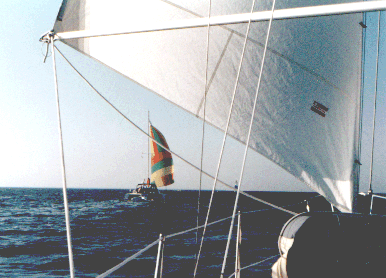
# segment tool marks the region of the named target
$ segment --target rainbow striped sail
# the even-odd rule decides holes
[[[173,165],[173,161],[171,153],[160,146],[153,141],[152,140],[151,144],[151,183],[155,183],[157,187],[167,186],[174,183],[173,177],[174,169]],[[169,147],[164,137],[161,132],[150,124],[150,134],[153,139],[162,145],[169,149]]]

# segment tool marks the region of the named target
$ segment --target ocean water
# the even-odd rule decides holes
[[[198,191],[182,191],[162,190],[164,201],[160,203],[138,202],[128,202],[123,198],[128,191],[122,190],[68,189],[75,272],[76,277],[95,277],[116,265],[158,239],[160,233],[168,235],[195,227],[197,222]],[[69,277],[67,247],[62,189],[40,189],[2,188],[0,194],[0,277]],[[278,254],[277,241],[282,226],[292,216],[284,212],[273,209],[241,195],[238,208],[242,212],[241,221],[242,232],[241,253],[241,268]],[[164,277],[192,277],[198,249],[197,236],[195,231],[168,238],[165,242],[162,273]],[[229,231],[230,219],[220,223],[208,226],[196,277],[219,277]],[[139,256],[108,277],[154,277],[158,244]],[[305,199],[315,197],[314,193],[287,193],[253,192],[254,195],[297,212],[305,211]],[[235,192],[215,192],[209,221],[212,222],[232,215]],[[242,271],[242,277],[270,277],[271,267],[275,259],[270,260]],[[234,230],[224,277],[228,277],[234,272],[235,242],[236,228]],[[200,197],[200,211],[199,224],[204,223],[211,192],[203,191]],[[200,228],[198,235],[199,242],[202,232]]]

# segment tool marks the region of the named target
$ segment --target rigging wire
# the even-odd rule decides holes
[[[123,261],[119,264],[105,272],[97,276],[96,278],[102,278],[106,277],[110,274],[117,270],[130,261],[136,258],[149,249],[159,243],[162,239],[158,238],[158,239],[147,246],[143,249],[134,254]]]
[[[359,132],[358,153],[358,160],[356,161],[360,165],[362,149],[362,141],[363,119],[363,112],[364,84],[365,76],[366,54],[366,33],[367,35],[366,29],[367,13],[363,13],[363,24],[359,23],[362,27],[362,51],[361,72],[362,70],[361,79],[361,91],[359,117],[360,118],[359,125]],[[360,176],[360,172],[361,168],[357,167],[357,174],[358,180]],[[358,181],[358,192],[359,190],[359,179]],[[355,195],[354,198],[356,198]]]
[[[272,8],[266,37],[264,50],[260,69],[258,82],[255,95],[254,104],[251,114],[249,129],[244,154],[241,171],[240,173],[239,184],[233,210],[232,218],[229,230],[228,238],[225,252],[223,262],[221,273],[221,277],[223,277],[225,269],[227,257],[228,255],[230,242],[232,235],[234,221],[237,209],[238,202],[244,174],[245,166],[252,129],[255,111],[256,110],[258,95],[259,95],[262,76],[264,68],[266,55],[267,51],[267,48],[269,41],[272,24],[276,0],[273,0]],[[246,38],[247,38],[250,30],[251,19],[248,24],[248,30],[247,28]],[[254,0],[252,5],[251,12],[252,14],[255,4],[255,0]],[[244,49],[246,47],[247,39],[245,41]]]
[[[203,165],[204,143],[205,136],[206,114],[206,101],[208,77],[209,52],[210,32],[210,24],[208,20],[207,31],[207,42],[206,40],[207,45],[206,50],[206,63],[205,74],[204,91],[203,102],[204,100],[203,107],[203,113],[202,134],[201,150],[200,167],[199,188],[197,206],[197,227],[199,226],[200,206],[200,201],[202,185],[202,175]],[[208,14],[208,18],[212,17],[211,16],[211,0],[209,0]],[[196,235],[196,244],[198,244],[198,230],[197,228]]]
[[[358,143],[356,147],[357,149],[357,156],[354,161],[354,169],[355,177],[354,182],[353,199],[352,203],[353,211],[354,212],[358,210],[358,198],[357,196],[359,192],[360,181],[361,159],[362,140],[363,120],[363,108],[364,86],[365,73],[366,57],[366,34],[367,34],[366,30],[367,26],[366,25],[367,13],[363,13],[363,21],[358,24],[362,27],[362,49],[361,72],[361,77],[360,96],[359,114],[359,119],[360,119],[358,124],[359,128],[358,133]]]
[[[242,63],[244,58],[249,30],[250,28],[251,20],[249,20],[248,28],[247,29],[239,64],[236,79],[234,88],[232,96],[231,104],[229,109],[227,121],[222,144],[218,163],[214,181],[213,184],[211,196],[209,203],[205,224],[201,240],[199,252],[197,257],[196,264],[194,272],[194,278],[196,275],[197,269],[200,256],[205,235],[206,229],[206,225],[207,225],[213,200],[213,198],[218,178],[220,168],[224,151],[225,145],[229,127],[235,99],[236,92],[238,87],[238,83],[241,71]],[[240,192],[240,187],[238,187],[237,192]],[[252,8],[253,10],[255,0],[253,2]]]

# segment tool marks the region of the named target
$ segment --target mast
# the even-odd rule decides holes
[[[62,123],[61,118],[59,96],[58,85],[56,65],[55,52],[55,48],[54,43],[53,36],[50,32],[48,35],[49,41],[52,47],[52,56],[54,76],[55,87],[56,99],[56,103],[58,122],[58,126],[60,141],[60,150],[62,170],[62,187],[64,204],[64,208],[66,229],[67,241],[68,255],[70,275],[71,278],[75,278],[75,272],[73,256],[72,243],[71,237],[70,218],[69,207],[68,203],[67,190],[67,184],[65,163],[64,150],[62,130]]]
[[[372,149],[371,153],[370,170],[369,186],[368,193],[371,196],[373,192],[372,187],[373,167],[374,153],[375,133],[376,115],[377,102],[378,82],[378,76],[379,64],[378,62],[379,58],[379,54],[380,34],[380,24],[381,16],[379,11],[378,16],[378,24],[377,43],[376,66],[375,79],[375,83],[374,104],[373,113],[372,134]]]
[[[147,158],[148,166],[148,180],[150,177],[150,138],[149,136],[148,139],[148,148],[147,146],[148,152],[148,160]],[[148,111],[148,135],[150,136],[150,124],[149,113],[149,109]]]

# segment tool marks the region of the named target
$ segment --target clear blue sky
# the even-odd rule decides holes
[[[1,38],[0,53],[1,68],[0,77],[1,90],[0,97],[0,126],[1,130],[0,145],[0,187],[61,187],[61,161],[52,62],[51,56],[43,63],[45,49],[39,41],[41,35],[52,28],[62,0],[13,0],[3,2],[0,11],[0,34]],[[147,140],[143,135],[103,102],[63,61],[57,53],[61,99],[64,144],[68,187],[130,188],[147,177]],[[82,65],[89,73],[98,88],[118,105],[119,109],[143,129],[147,129],[147,110],[151,111],[151,121],[165,136],[171,149],[196,165],[200,165],[201,124],[195,118],[172,106],[168,103],[126,80],[101,67],[91,70],[92,60]],[[249,162],[254,161],[253,167],[248,163],[245,181],[247,185],[243,190],[300,190],[307,191],[309,189],[268,161],[255,154],[250,154]],[[378,119],[376,132],[373,185],[376,192],[386,192],[385,187],[386,118],[385,69],[385,38],[382,38],[381,69],[379,80]],[[175,157],[175,184],[169,187],[175,189],[197,189],[199,175],[197,171]],[[205,168],[214,174],[222,136],[217,130],[207,130],[208,136],[205,158]],[[235,156],[236,148],[244,149],[230,140],[231,148],[227,148],[225,155],[232,158],[232,164],[223,165],[220,177],[230,183],[239,178],[239,167],[242,157]],[[363,151],[369,152],[372,110],[368,109],[365,114]],[[361,190],[367,190],[369,167],[369,156],[362,156]],[[370,74],[366,79],[366,89],[365,108],[371,108],[373,100],[374,82]],[[213,183],[208,179],[204,179],[205,188],[209,189]],[[62,50],[68,51],[67,47],[57,44]],[[377,23],[374,19],[368,22],[369,25]],[[368,61],[375,58],[370,54]],[[107,77],[104,82],[99,76]],[[72,52],[67,52],[72,56],[77,55]]]

